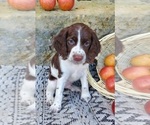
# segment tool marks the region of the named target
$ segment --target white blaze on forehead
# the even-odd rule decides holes
[[[75,30],[77,35],[77,44],[72,48],[70,53],[69,56],[69,60],[73,61],[74,63],[74,59],[73,56],[77,54],[78,56],[78,54],[83,56],[82,62],[81,60],[79,63],[85,63],[86,58],[86,54],[82,47],[81,48],[81,44],[82,40],[81,42],[82,38],[81,40],[82,34],[82,27],[77,27],[79,28]]]
[[[80,28],[77,30],[78,34],[78,41],[77,45],[80,49],[81,39],[81,28]]]

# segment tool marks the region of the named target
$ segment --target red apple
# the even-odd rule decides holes
[[[150,100],[147,102],[146,103],[144,106],[145,111],[149,114],[150,114]]]
[[[115,114],[115,101],[113,101],[111,106],[113,114]]]
[[[56,0],[58,1],[58,5],[60,9],[64,11],[68,11],[72,9],[74,5],[75,1],[73,0]]]
[[[128,80],[132,81],[137,78],[140,77],[148,75],[150,76],[150,67],[142,66],[131,66],[126,68],[122,71],[122,75]]]
[[[113,75],[109,77],[108,77],[105,82],[105,84],[107,91],[112,92],[110,93],[115,93],[115,76]]]
[[[150,93],[150,75],[145,75],[147,76],[142,76],[137,78],[132,81],[132,85],[135,90],[141,92],[146,93]]]
[[[104,81],[111,76],[115,75],[115,72],[114,67],[110,66],[107,66],[103,67],[99,72],[100,77],[101,75],[102,80],[104,80]]]
[[[40,4],[43,9],[47,11],[53,10],[56,4],[56,0],[40,0]]]
[[[7,0],[9,4],[9,5],[18,10],[24,10],[22,11],[31,10],[35,9],[36,1],[37,0]]]

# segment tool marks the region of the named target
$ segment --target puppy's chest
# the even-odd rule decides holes
[[[71,82],[72,82],[79,80],[85,73],[84,69],[85,70],[86,69],[80,68],[82,69],[78,68],[75,68],[71,69],[70,73],[69,71],[70,76],[68,80]]]
[[[73,65],[63,65],[62,70],[65,72],[63,73],[67,73],[69,77],[68,76],[68,81],[73,82],[78,80],[85,75],[86,75],[87,69],[88,69],[88,65],[84,64],[86,65],[79,64],[81,65],[71,64]]]

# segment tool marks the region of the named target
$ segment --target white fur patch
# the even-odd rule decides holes
[[[78,40],[77,45],[73,47],[69,55],[68,60],[72,62],[80,64],[78,63],[82,64],[85,63],[86,59],[86,55],[85,51],[81,48],[81,32],[80,34],[81,30],[80,28],[77,32],[78,32]],[[73,58],[73,54],[74,56],[75,54],[80,55],[84,56],[83,57],[82,61],[78,62],[75,62]]]
[[[36,81],[32,81],[24,79],[22,87],[20,93],[21,99],[21,103],[24,105],[29,105],[33,104],[35,100],[34,96],[35,92],[35,85]]]
[[[28,65],[29,70],[29,74],[32,76],[36,77],[36,74],[35,65],[31,66],[30,62]]]
[[[37,79],[33,80],[26,79],[26,76],[23,81],[23,84],[20,91],[21,100],[21,104],[25,106],[29,106],[27,108],[28,111],[32,111],[31,112],[35,110],[35,96],[34,98],[35,92],[35,88],[36,80]],[[29,74],[27,74],[25,75],[30,75],[36,78],[35,64],[31,66],[30,62],[29,64],[28,62],[28,68],[27,66]]]

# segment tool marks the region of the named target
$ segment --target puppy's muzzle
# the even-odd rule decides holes
[[[73,60],[77,62],[79,62],[83,60],[83,55],[78,54],[74,54],[73,56]]]

